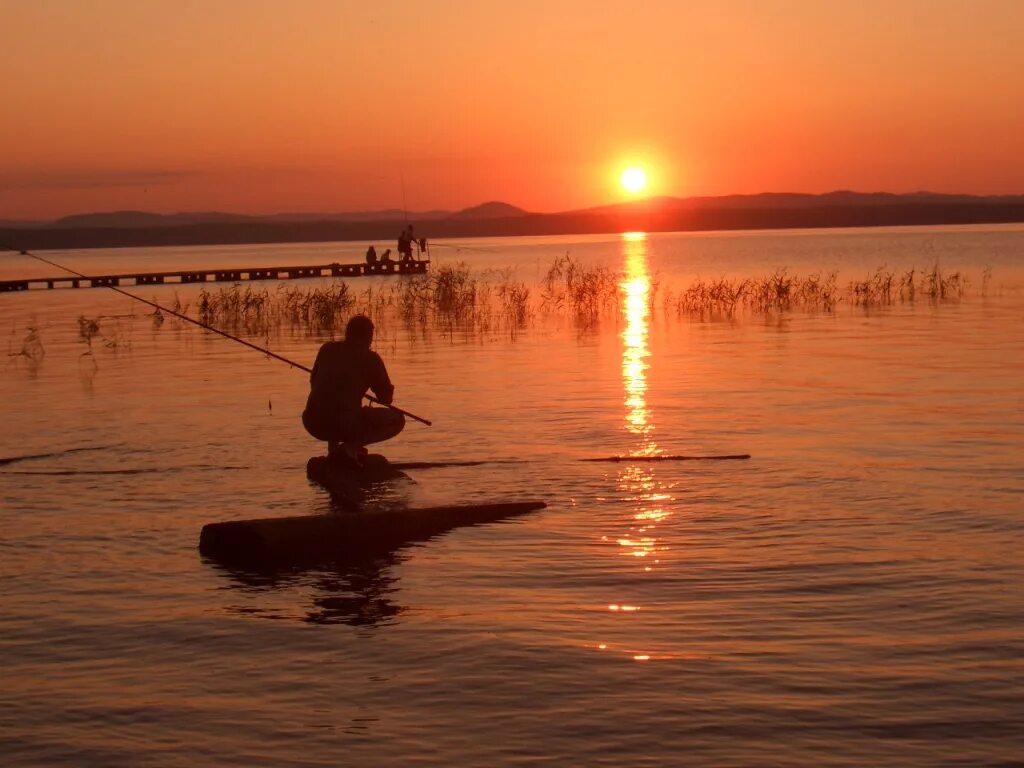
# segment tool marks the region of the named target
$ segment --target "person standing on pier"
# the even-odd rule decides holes
[[[413,243],[415,239],[413,232],[413,227],[411,224],[403,229],[398,239],[398,252],[400,261],[409,261],[413,260],[412,249]]]
[[[405,416],[397,410],[362,405],[363,398],[369,390],[382,405],[391,405],[395,390],[382,359],[371,347],[374,333],[373,323],[367,316],[357,315],[348,320],[344,341],[330,341],[323,344],[318,352],[310,378],[311,388],[302,417],[303,426],[312,437],[328,442],[328,456],[360,468],[366,455],[366,445],[387,440],[399,434],[405,426]]]

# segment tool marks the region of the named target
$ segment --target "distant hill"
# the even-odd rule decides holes
[[[466,209],[447,217],[454,220],[492,220],[521,217],[530,215],[527,211],[507,203],[491,201]]]
[[[180,226],[203,223],[231,221],[238,222],[254,221],[255,217],[238,214],[227,214],[212,212],[181,213],[168,215],[136,211],[117,211],[113,212],[82,214],[67,216],[52,222],[51,226],[64,229],[83,227],[126,228],[139,228],[169,226]]]
[[[427,221],[444,220],[479,220],[498,219],[529,215],[527,211],[507,203],[493,201],[459,211],[433,210],[422,212],[409,212],[398,209],[374,211],[331,213],[284,213],[264,215],[252,215],[217,212],[187,212],[171,214],[160,214],[131,210],[70,215],[53,221],[0,221],[0,227],[43,229],[106,228],[123,229],[187,226],[199,224],[252,223],[346,222],[346,223]]]
[[[628,231],[680,231],[919,225],[1024,222],[1024,195],[988,197],[921,192],[902,194],[838,191],[825,194],[778,193],[684,198],[663,197],[559,213],[533,213],[503,202],[491,201],[459,211],[408,212],[394,209],[356,213],[301,213],[254,216],[213,212],[180,213],[167,215],[130,211],[75,215],[52,222],[0,222],[0,242],[27,249],[334,241],[349,240],[393,241],[404,222],[417,224],[417,234],[428,238],[609,233]]]
[[[683,198],[661,197],[578,210],[556,215],[565,215],[666,214],[691,211],[730,210],[787,210],[817,208],[879,207],[913,205],[988,205],[1022,204],[1024,196],[974,196],[921,192],[901,194],[887,193],[864,193],[848,191],[836,191],[822,194],[786,193],[763,193],[757,194]]]

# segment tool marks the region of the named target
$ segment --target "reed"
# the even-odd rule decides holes
[[[38,327],[34,325],[29,325],[24,336],[21,341],[20,349],[14,352],[14,338],[17,334],[17,329],[12,327],[11,338],[8,345],[8,357],[15,361],[23,359],[32,367],[38,366],[46,355]]]
[[[484,334],[498,329],[514,331],[527,323],[532,314],[530,303],[531,292],[529,287],[514,280],[511,270],[487,271],[476,277],[469,266],[461,263],[443,266],[433,274],[412,277],[394,286],[397,296],[395,304],[407,326],[435,327],[452,334],[458,331],[470,334]]]
[[[622,274],[602,266],[586,266],[575,259],[567,252],[564,256],[556,258],[543,277],[541,285],[541,306],[543,311],[549,314],[568,309],[578,323],[593,324],[605,311],[619,307]]]
[[[202,287],[197,303],[199,322],[220,328],[240,330],[255,334],[263,334],[284,324],[298,325],[306,328],[313,334],[343,327],[357,302],[347,283],[337,282],[307,290],[291,284],[281,284],[273,294],[266,288],[256,288],[235,284],[212,291]]]
[[[960,300],[965,296],[969,280],[961,272],[944,273],[936,263],[930,270],[922,271],[912,268],[900,274],[881,268],[864,280],[850,282],[849,293],[852,304],[866,307],[892,304],[898,302],[915,302],[919,297],[932,301]],[[983,277],[983,295],[988,288]],[[985,273],[990,277],[990,270]]]
[[[201,288],[195,309],[200,321],[221,329],[264,336],[285,328],[299,334],[335,336],[353,314],[362,313],[374,318],[379,337],[397,344],[395,326],[405,329],[410,338],[428,338],[434,333],[471,339],[504,332],[513,336],[538,318],[566,317],[580,329],[591,329],[608,318],[618,322],[626,292],[624,274],[604,266],[586,265],[567,253],[555,258],[534,287],[517,280],[512,269],[475,271],[464,262],[440,266],[433,272],[372,285],[357,293],[348,282],[337,281],[313,287],[285,283],[273,290],[238,284],[213,290]],[[959,300],[965,296],[969,280],[960,272],[944,273],[937,264],[930,269],[899,272],[882,268],[840,287],[836,271],[799,275],[783,268],[761,276],[700,278],[678,285],[663,285],[660,278],[650,278],[647,294],[648,310],[663,309],[666,315],[703,320],[788,312],[834,312],[842,304],[863,309],[902,302]],[[83,319],[79,333],[88,344],[99,331]],[[987,269],[982,284],[985,292],[992,275]],[[182,305],[176,295],[175,310],[188,311]],[[153,325],[159,326],[163,319],[156,312]]]
[[[133,314],[123,315],[100,315],[91,318],[80,314],[78,321],[78,330],[79,340],[87,346],[83,356],[94,354],[94,342],[99,341],[105,348],[113,350],[124,349],[130,349],[132,333],[137,315]]]

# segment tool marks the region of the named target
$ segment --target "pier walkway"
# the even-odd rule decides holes
[[[48,277],[44,278],[0,281],[0,292],[40,289],[153,285],[293,279],[329,277],[359,277],[364,276],[426,274],[430,260],[394,261],[371,264],[362,263],[348,264],[334,263],[323,265],[215,269],[156,272],[140,272],[82,277]]]

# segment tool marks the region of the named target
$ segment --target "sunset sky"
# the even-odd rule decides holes
[[[776,191],[826,192],[833,189],[1024,194],[1024,0],[724,0],[601,2],[594,0],[432,0],[423,2],[324,0],[0,0],[0,71],[4,83],[0,129],[0,219],[39,218],[106,210],[273,212],[459,208],[498,199],[535,211],[569,210],[623,200],[629,194],[618,181],[625,167],[638,166],[648,174],[643,194],[683,196]]]

